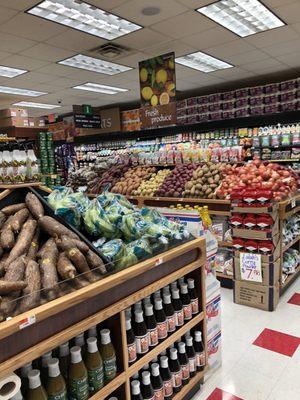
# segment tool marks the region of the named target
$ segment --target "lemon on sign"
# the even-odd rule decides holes
[[[167,71],[163,69],[159,69],[156,73],[156,81],[158,85],[160,83],[165,84],[166,82],[168,77],[167,72]]]
[[[147,86],[142,89],[141,94],[144,100],[149,101],[151,98],[153,94],[153,92],[151,88],[152,87]]]
[[[170,98],[168,93],[167,92],[163,92],[160,96],[160,99],[159,100],[161,105],[165,105],[169,104]]]
[[[148,72],[146,68],[141,68],[140,73],[140,81],[144,83],[145,82],[147,81],[148,77]]]
[[[173,69],[175,69],[175,65],[173,60],[169,60],[168,63],[168,65],[169,69],[175,70]]]
[[[166,86],[167,93],[168,93],[170,97],[174,97],[175,95],[175,84],[171,82],[172,83],[168,83]]]
[[[158,98],[157,95],[153,95],[151,98],[151,105],[153,106],[157,106],[158,102]]]

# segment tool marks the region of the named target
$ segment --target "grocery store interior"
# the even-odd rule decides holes
[[[0,0],[0,400],[300,400],[300,0]]]

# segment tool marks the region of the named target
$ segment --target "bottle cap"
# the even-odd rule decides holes
[[[170,355],[170,359],[175,360],[176,360],[178,356],[177,355],[177,349],[173,348],[171,348],[169,353]]]
[[[200,342],[202,341],[202,332],[200,331],[195,331],[195,341]]]
[[[150,377],[150,373],[149,371],[145,371],[143,372],[142,373],[142,381],[144,385],[150,385],[151,382]]]
[[[142,310],[142,301],[139,301],[134,304],[134,308],[135,312],[137,310]]]
[[[89,330],[88,328],[88,335],[87,333],[88,338],[91,337],[97,337],[97,328],[95,325],[93,328],[92,326]]]
[[[137,380],[133,380],[131,383],[131,387],[132,395],[139,395],[140,393],[140,382]]]
[[[69,347],[69,342],[66,342],[62,344],[59,347],[59,356],[61,357],[66,356],[70,354]]]
[[[164,304],[171,304],[171,295],[169,294],[164,294],[163,296],[163,300]]]
[[[180,286],[185,283],[184,277],[182,277],[178,279],[178,282],[179,286]]]
[[[154,357],[151,361],[153,363],[157,363],[158,361],[158,357]]]
[[[184,283],[180,286],[180,290],[182,294],[187,294],[188,292],[188,287],[186,283]]]
[[[134,380],[138,380],[139,378],[139,374],[137,373],[132,376],[132,377]]]
[[[145,307],[145,314],[146,316],[150,316],[153,315],[153,306],[150,302],[150,304],[146,304]]]
[[[172,298],[175,299],[179,299],[180,297],[179,293],[179,289],[175,288],[177,289],[173,289],[172,292]]]
[[[34,389],[40,386],[41,386],[40,371],[36,369],[32,369],[28,374],[29,383],[29,387],[30,389]]]
[[[177,281],[175,281],[171,283],[171,291],[175,289],[177,289]]]
[[[56,377],[60,375],[59,360],[56,358],[51,358],[53,359],[49,360],[48,365],[49,377]]]
[[[148,296],[144,298],[143,300],[144,308],[147,304],[151,304],[151,296]]]
[[[75,346],[77,346],[81,347],[85,345],[84,333],[80,334],[75,337]]]
[[[98,350],[97,342],[97,338],[95,337],[89,337],[87,340],[87,345],[89,354],[90,353],[96,353]]]
[[[156,299],[161,297],[161,293],[159,289],[158,291],[155,291],[153,296],[155,300]]]
[[[167,368],[168,366],[168,357],[166,356],[162,356],[160,359],[160,364],[162,368]]]
[[[71,363],[75,364],[80,362],[82,361],[81,348],[79,346],[75,346],[70,349],[71,359]]]
[[[166,349],[164,350],[159,354],[162,356],[166,356],[167,353]]]
[[[23,400],[23,397],[20,389],[11,399],[12,400]]]
[[[189,330],[185,333],[184,337],[185,335],[185,338],[189,337],[190,335],[191,337],[190,330]]]
[[[168,285],[164,287],[163,290],[163,295],[168,294],[170,294],[170,289]]]
[[[184,339],[186,339],[186,345],[189,346],[193,346],[193,337],[189,336],[188,336]]]
[[[31,362],[24,364],[21,368],[21,377],[26,378],[28,377],[28,373],[33,369],[32,364],[32,362]]]
[[[136,310],[135,313],[135,322],[138,323],[143,322],[144,318],[143,317],[143,311],[141,310]]]
[[[146,371],[150,370],[148,369],[150,368],[148,363],[146,364],[142,367],[142,370]]]
[[[100,332],[101,340],[101,344],[104,345],[109,344],[111,342],[110,335],[110,330],[108,329],[102,329]]]
[[[132,314],[131,309],[131,307],[130,307],[126,309],[125,312],[125,318],[131,318]]]
[[[127,332],[129,330],[131,330],[131,319],[130,318],[126,318],[125,321],[126,328]]]
[[[162,300],[161,298],[157,298],[156,300],[155,298],[155,310],[161,310],[162,308]]]
[[[159,364],[157,363],[153,363],[151,366],[151,372],[153,376],[159,376],[160,374],[159,368]]]
[[[52,357],[52,351],[48,352],[42,355],[42,367],[44,368],[48,367],[48,363],[49,361]]]
[[[190,289],[194,289],[195,287],[195,283],[194,279],[189,278],[187,281],[188,285],[189,290]]]
[[[182,353],[180,354],[186,353],[186,347],[184,342],[179,342],[178,345],[178,349],[179,353]]]

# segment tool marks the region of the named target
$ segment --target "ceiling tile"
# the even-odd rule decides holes
[[[196,88],[211,85],[222,83],[224,82],[224,78],[220,77],[214,76],[213,75],[199,72],[197,76],[193,76],[184,78],[183,81],[194,83],[195,87]]]
[[[22,75],[18,78],[14,78],[12,82],[16,82],[16,80],[22,77],[24,81],[33,82],[37,84],[49,82],[52,82],[53,80],[53,76],[47,74],[43,74],[38,72],[32,71],[33,72],[28,72]]]
[[[202,32],[215,26],[215,24],[207,18],[200,14],[193,11],[189,11],[179,15],[172,18],[167,19],[151,26],[151,29],[155,29],[154,30],[172,37],[176,39],[180,38],[197,33]],[[184,27],[184,30],[178,29],[180,26]]]
[[[300,62],[299,53],[294,53],[290,54],[287,54],[278,56],[275,58],[279,61],[281,61],[287,65],[291,67],[299,67],[300,69]]]
[[[24,10],[24,11],[32,7],[37,4],[37,0],[8,0],[5,5],[6,7],[14,9],[20,11]]]
[[[293,52],[299,54],[300,50],[300,41],[299,39],[287,42],[280,43],[269,46],[262,49],[265,53],[271,56],[275,57],[279,55],[290,54]]]
[[[152,47],[146,49],[147,54],[151,56],[157,56],[155,55],[163,54],[174,51],[176,57],[188,54],[197,51],[196,49],[186,44],[179,41],[179,40],[171,41],[156,45]],[[145,57],[148,58],[150,57]]]
[[[275,14],[280,18],[287,24],[298,22],[300,22],[300,4],[299,0],[294,2],[290,4],[283,3],[285,4],[274,9]]]
[[[195,9],[208,5],[212,3],[212,0],[176,0],[177,2],[186,6],[187,7],[192,8],[190,9]]]
[[[49,63],[49,64],[36,70],[36,71],[41,73],[48,74],[60,77],[67,77],[72,75],[73,74],[78,72],[78,69],[58,64],[53,63]]]
[[[50,39],[46,40],[46,43],[55,46],[62,48],[79,52],[84,52],[96,47],[100,46],[107,42],[102,39],[73,29],[69,29],[63,33],[53,37]]]
[[[272,67],[280,66],[281,64],[281,62],[271,57],[264,60],[257,61],[252,63],[248,63],[242,66],[249,71],[255,72],[259,72],[262,70],[269,68],[271,72]]]
[[[2,7],[0,4],[0,22],[1,24],[9,20],[16,15],[18,11],[10,8]]]
[[[248,37],[244,39],[249,43],[259,48],[262,48],[273,45],[275,43],[280,43],[292,40],[299,38],[297,34],[291,27],[287,26],[282,27],[278,28],[256,34]]]
[[[201,50],[231,41],[236,40],[236,35],[232,33],[224,28],[220,27],[216,27],[205,31],[200,33],[185,37],[181,39],[184,43],[186,43],[199,50]]]
[[[52,46],[46,44],[40,43],[20,53],[26,56],[33,57],[37,59],[50,61],[55,62],[59,61],[66,58],[73,56],[76,53],[73,51],[67,51],[67,50]]]
[[[274,8],[283,5],[285,5],[296,2],[298,0],[264,0],[264,4],[269,7],[272,8],[273,8],[273,12],[274,10]]]
[[[131,0],[118,7],[112,9],[111,11],[116,14],[131,21],[143,26],[148,26],[158,22],[175,16],[183,13],[188,10],[188,9],[181,4],[176,2],[175,0],[151,0],[151,3],[147,0]],[[159,14],[150,16],[144,15],[142,13],[142,9],[149,6],[154,7],[158,7],[160,10]]]
[[[244,69],[236,67],[234,68],[216,71],[209,74],[210,75],[219,77],[223,78],[227,81],[235,81],[237,80],[246,78],[251,77],[255,74],[245,69]]]
[[[18,53],[18,52],[26,49],[31,47],[37,43],[37,42],[20,37],[13,35],[2,33],[0,35],[1,40],[0,41],[0,51],[6,51],[12,53]]]
[[[124,65],[134,67],[132,68],[137,68],[139,62],[148,58],[149,56],[149,55],[143,52],[135,52],[132,54],[130,54],[124,57],[121,57],[116,60],[116,62]]]
[[[6,59],[7,58],[13,54],[4,51],[0,51],[0,60]],[[8,66],[10,65],[5,65]]]
[[[211,55],[218,58],[223,58],[221,59],[226,61],[226,60],[228,56],[235,55],[240,53],[249,52],[255,50],[255,47],[251,45],[244,40],[243,39],[239,39],[221,45],[207,48],[205,48],[205,52],[206,52]]]
[[[67,28],[62,25],[51,22],[38,17],[23,13],[22,12],[5,23],[0,25],[0,31],[3,32],[12,34],[17,35],[24,38],[41,41],[48,39],[53,36],[57,35],[67,30]]]
[[[166,41],[171,39],[165,35],[155,32],[148,28],[145,29],[138,31],[132,33],[115,40],[114,42],[129,48],[141,50],[147,50],[147,48]]]
[[[49,64],[47,61],[43,61],[28,57],[21,55],[16,55],[18,54],[14,55],[11,55],[3,60],[3,64],[16,68],[19,68],[27,70],[34,70],[40,68]],[[2,34],[0,34],[0,39],[2,36]]]
[[[127,2],[129,1],[127,0],[89,0],[89,4],[92,4],[99,8],[106,10],[108,10],[108,11],[114,8],[118,7]]]
[[[269,58],[267,54],[262,51],[257,49],[257,50],[248,51],[244,53],[241,53],[233,55],[228,55],[225,60],[234,65],[237,66],[257,61],[262,60]]]

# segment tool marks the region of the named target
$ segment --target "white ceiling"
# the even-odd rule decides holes
[[[177,57],[199,50],[233,64],[235,68],[206,74],[180,65],[176,65],[177,86],[180,91],[197,89],[201,91],[214,86],[232,84],[243,79],[255,79],[260,76],[288,71],[296,76],[300,69],[300,0],[264,0],[264,3],[286,22],[287,26],[252,36],[243,39],[196,12],[196,8],[209,4],[211,0],[87,0],[92,4],[143,26],[143,29],[115,40],[113,42],[130,48],[131,52],[113,61],[136,68],[139,61],[149,57],[174,50]],[[0,108],[5,108],[17,101],[25,100],[57,104],[59,99],[64,106],[58,111],[62,113],[71,111],[73,104],[86,103],[99,106],[116,103],[138,101],[139,97],[138,71],[134,69],[116,76],[109,76],[81,70],[56,64],[60,60],[79,53],[88,54],[90,50],[107,42],[96,37],[23,13],[28,9],[37,4],[40,0],[0,0],[0,65],[9,66],[28,70],[28,73],[12,79],[0,77],[0,84],[49,92],[49,94],[34,99],[27,97],[0,94]],[[75,90],[71,87],[82,83],[91,82],[127,88],[131,91],[111,96]],[[141,10],[148,6],[157,6],[161,10],[158,15],[150,16],[142,15]],[[41,115],[42,110],[31,111],[33,115]]]

